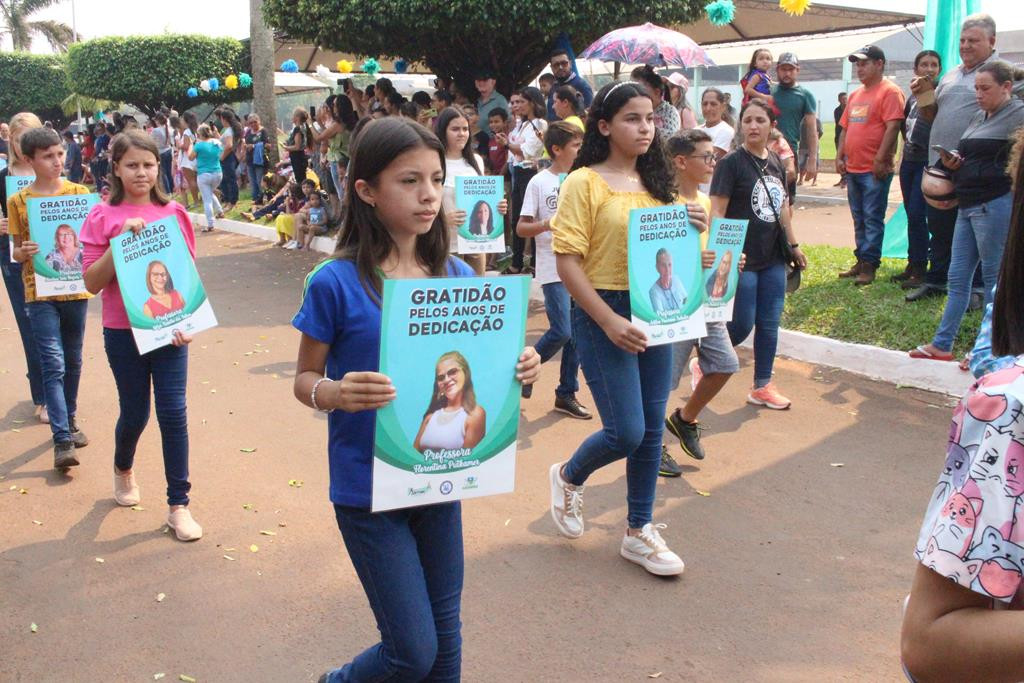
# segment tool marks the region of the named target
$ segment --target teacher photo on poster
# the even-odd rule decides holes
[[[477,236],[488,236],[493,230],[493,217],[490,205],[484,200],[479,200],[474,206],[470,219],[469,230],[469,234]]]
[[[143,306],[143,312],[147,317],[154,318],[184,309],[184,300],[178,291],[174,289],[173,281],[165,265],[160,261],[151,261],[147,268],[146,284],[151,296]]]
[[[72,227],[66,224],[62,224],[55,230],[54,241],[54,249],[45,256],[45,263],[59,273],[63,272],[74,271],[80,272],[82,267],[82,250],[77,235]]]
[[[672,254],[665,248],[660,248],[656,254],[656,266],[659,276],[649,291],[650,300],[655,313],[662,314],[671,314],[677,312],[685,305],[687,298],[685,289],[681,282],[673,274]]]
[[[707,282],[707,293],[710,299],[714,300],[718,300],[725,297],[728,289],[728,280],[732,264],[733,256],[732,251],[725,251],[714,274]]]
[[[485,435],[486,414],[483,408],[477,404],[471,373],[468,363],[462,354],[456,351],[451,351],[442,355],[436,364],[433,394],[413,445],[418,452],[462,449],[475,447]]]

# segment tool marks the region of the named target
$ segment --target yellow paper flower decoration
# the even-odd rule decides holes
[[[343,73],[351,73],[353,69],[353,65],[350,61],[346,60],[339,60],[336,65],[338,72]]]
[[[225,79],[225,87],[230,90],[237,89],[239,84],[238,77],[234,74],[229,74]]]
[[[810,0],[780,0],[779,3],[780,8],[788,14],[792,16],[802,16],[809,5],[811,4]]]

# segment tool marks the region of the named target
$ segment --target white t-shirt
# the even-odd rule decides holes
[[[721,121],[713,127],[699,126],[698,129],[707,133],[712,139],[712,143],[714,148],[725,150],[727,152],[731,150],[731,146],[735,132],[731,126],[724,121]],[[698,186],[700,191],[708,194],[710,190],[710,183],[703,183]]]
[[[521,154],[517,155],[516,163],[526,163],[535,162],[544,155],[543,137],[547,129],[547,121],[543,119],[520,120],[509,136],[509,141],[521,146]]]
[[[560,183],[558,175],[547,169],[538,172],[529,182],[526,188],[520,216],[532,216],[535,221],[543,221],[550,218],[556,213]],[[542,285],[560,281],[552,248],[552,236],[549,230],[534,236],[536,251],[535,277],[538,283]]]

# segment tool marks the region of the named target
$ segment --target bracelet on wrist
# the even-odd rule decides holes
[[[333,409],[328,409],[320,407],[317,402],[316,395],[317,390],[321,383],[328,381],[334,381],[325,376],[315,381],[311,391],[311,403],[313,408],[321,412],[328,413],[332,412]]]

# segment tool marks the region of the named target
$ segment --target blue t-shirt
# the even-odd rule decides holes
[[[194,148],[196,152],[197,170],[197,174],[210,173],[221,173],[220,156],[222,152],[222,148],[218,143],[211,141],[199,141],[194,144]]]
[[[325,209],[322,207],[310,207],[309,212],[309,222],[313,225],[323,225],[326,223],[325,216]]]
[[[366,292],[353,261],[333,259],[316,269],[309,279],[302,304],[291,324],[301,332],[330,346],[326,364],[326,376],[338,380],[349,372],[379,371],[381,309]],[[335,504],[370,509],[373,441],[376,411],[368,410],[352,413],[336,410],[328,415],[328,451],[330,478],[330,500]],[[464,262],[451,256],[447,273],[453,277],[472,277],[476,273]]]

